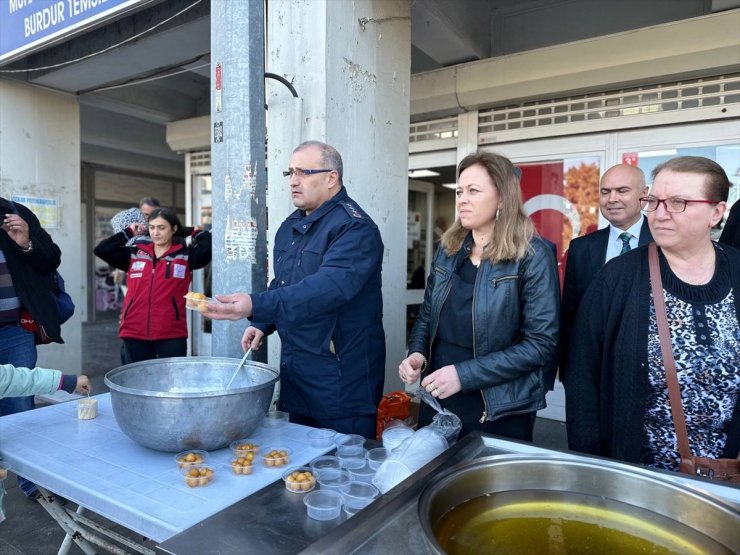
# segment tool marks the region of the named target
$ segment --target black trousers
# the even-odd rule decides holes
[[[457,415],[462,420],[462,427],[458,439],[462,438],[474,431],[478,431],[511,439],[527,441],[532,441],[536,412],[531,412],[506,416],[493,421],[479,422],[484,410],[484,406],[480,390],[479,391],[460,392],[446,399],[440,401],[441,406]],[[437,412],[431,407],[422,401],[420,409],[419,427],[430,424]]]
[[[146,360],[171,357],[184,357],[187,353],[187,338],[156,340],[151,341],[147,340],[129,339],[123,339],[125,349],[128,355],[128,361],[131,363]]]

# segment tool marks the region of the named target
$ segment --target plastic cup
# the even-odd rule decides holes
[[[350,502],[365,502],[365,504],[369,504],[379,493],[376,487],[369,483],[357,482],[352,482],[340,488],[340,493],[344,496],[345,503]]]
[[[353,453],[360,453],[364,450],[365,437],[355,434],[340,434],[335,438],[335,442],[338,452],[342,450],[346,456]]]
[[[98,414],[98,403],[97,399],[87,398],[78,400],[77,404],[78,414],[78,419],[84,420],[88,420],[96,418]]]
[[[365,501],[349,501],[345,500],[343,507],[343,511],[348,519],[353,516],[358,512],[368,506],[373,500]]]
[[[196,464],[183,467],[180,470],[186,485],[191,488],[204,487],[210,484],[214,479],[216,474],[215,469],[211,466],[203,464]]]
[[[369,450],[366,456],[369,466],[375,470],[377,470],[380,465],[387,458],[388,454],[388,449],[380,447]]]
[[[277,447],[266,448],[262,456],[262,462],[265,467],[277,467],[275,468],[286,466],[290,460],[291,449],[279,446]]]
[[[179,468],[184,468],[205,463],[208,456],[208,452],[201,450],[189,450],[177,454],[174,459]]]
[[[322,428],[320,429],[315,429],[308,432],[308,437],[311,447],[322,449],[332,447],[334,444],[334,440],[336,433],[333,429]]]
[[[341,470],[341,462],[336,456],[321,456],[310,462],[309,465],[315,475],[318,477],[324,472],[328,470]]]
[[[350,449],[350,453],[347,453],[345,448],[338,448],[337,451],[336,456],[339,460],[342,466],[346,468],[348,464],[351,464],[355,461],[363,461],[364,463],[366,451],[363,447],[360,451],[355,452],[354,448]]]
[[[319,490],[308,493],[304,499],[304,504],[306,505],[309,518],[322,521],[332,520],[340,516],[343,498],[341,494],[336,491]]]
[[[266,427],[279,427],[288,422],[289,422],[289,413],[281,411],[268,411],[262,423]]]
[[[353,479],[353,481],[358,482],[370,483],[372,480],[376,472],[376,470],[370,467],[364,459],[361,464],[362,465],[347,469]]]
[[[414,434],[414,430],[406,426],[395,426],[397,427],[387,428],[382,435],[382,439],[383,447],[386,448],[389,452],[398,447],[404,440]]]
[[[318,481],[320,489],[327,490],[340,491],[342,487],[350,483],[353,480],[348,471],[344,470],[327,470],[319,474]]]
[[[304,493],[314,490],[316,483],[316,479],[310,467],[294,467],[285,471],[282,476],[286,489],[291,492],[298,493]]]

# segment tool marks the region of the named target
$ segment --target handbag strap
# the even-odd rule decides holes
[[[657,247],[656,243],[652,242],[648,248],[648,258],[651,286],[656,316],[660,346],[664,365],[673,421],[678,443],[678,450],[682,459],[689,459],[691,455],[681,398],[680,387],[678,380],[672,348],[663,291]]]

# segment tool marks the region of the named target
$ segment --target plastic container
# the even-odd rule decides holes
[[[186,308],[192,310],[202,311],[206,310],[209,303],[221,303],[216,299],[207,297],[201,293],[191,292],[184,296],[186,300],[185,303]]]
[[[346,459],[342,461],[342,467],[347,470],[351,470],[360,468],[366,465],[366,459],[357,457],[357,458]]]
[[[336,456],[321,456],[310,462],[309,465],[315,475],[318,477],[325,471],[330,470],[340,470],[342,467],[341,462]]]
[[[355,461],[360,461],[364,462],[366,454],[366,450],[364,448],[357,452],[352,451],[348,454],[344,451],[344,447],[337,450],[336,458],[338,458],[343,468],[346,468],[348,464],[352,464]]]
[[[276,411],[268,411],[262,423],[266,427],[277,427],[281,426],[289,421],[289,413],[275,410]]]
[[[387,449],[390,452],[401,444],[404,440],[413,435],[414,431],[413,429],[403,424],[400,424],[386,429],[382,435],[382,439],[383,447]]]
[[[388,454],[388,449],[380,447],[369,450],[366,456],[369,465],[373,470],[377,470],[383,461],[387,458]]]
[[[232,441],[229,447],[235,457],[240,458],[254,459],[259,451],[260,447],[254,440],[244,439]]]
[[[255,466],[253,461],[249,461],[243,458],[236,458],[231,460],[230,465],[231,470],[234,475],[252,475],[255,471]]]
[[[347,470],[326,470],[319,475],[318,482],[320,489],[327,490],[340,491],[342,487],[352,482],[352,478]]]
[[[372,484],[360,482],[352,482],[339,489],[346,503],[351,502],[365,502],[366,505],[370,503],[379,493],[378,489],[374,486]]]
[[[370,467],[366,460],[363,460],[363,464],[359,466],[352,468],[347,469],[354,482],[363,482],[369,484],[372,480],[375,474],[376,470]]]
[[[96,418],[98,414],[98,403],[97,399],[87,398],[78,400],[77,407],[78,419],[83,420],[88,420]]]
[[[261,456],[264,467],[282,467],[287,465],[290,461],[291,450],[281,446],[266,448]]]
[[[180,469],[183,478],[186,485],[191,488],[204,487],[210,484],[216,476],[216,472],[213,467],[205,464],[195,464],[186,466]]]
[[[335,437],[335,442],[338,452],[342,450],[346,456],[353,453],[360,453],[364,450],[365,437],[355,434],[340,434]]]
[[[328,490],[319,490],[311,492],[305,496],[304,500],[309,518],[316,520],[325,521],[332,520],[340,516],[343,498],[339,492]]]
[[[316,479],[310,467],[294,467],[284,472],[282,476],[286,489],[291,492],[298,493],[304,493],[314,490],[316,483]]]
[[[326,428],[319,429],[314,429],[308,432],[308,437],[311,447],[320,449],[333,447],[334,443],[334,439],[337,433],[334,430]]]
[[[352,501],[352,502],[345,500],[343,506],[343,511],[347,518],[350,518],[370,504],[373,500],[363,501]]]
[[[208,452],[201,450],[189,450],[177,454],[174,459],[179,468],[183,468],[201,464],[205,462],[208,456]]]

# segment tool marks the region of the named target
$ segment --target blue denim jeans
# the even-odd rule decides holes
[[[0,364],[11,364],[15,366],[32,368],[36,367],[37,355],[34,334],[25,330],[18,325],[0,326]],[[34,395],[21,397],[12,397],[0,399],[0,416],[8,415],[29,410],[35,408]],[[19,476],[18,483],[22,491],[27,495],[33,495],[37,490],[33,483]]]

